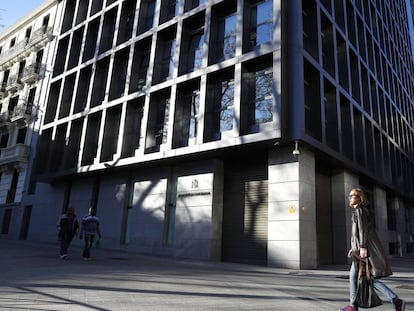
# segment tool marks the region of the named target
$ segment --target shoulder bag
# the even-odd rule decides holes
[[[382,302],[380,298],[375,291],[373,284],[373,279],[370,272],[368,260],[359,260],[358,265],[358,275],[357,292],[354,304],[359,307],[364,308],[371,308],[376,307],[382,304]]]

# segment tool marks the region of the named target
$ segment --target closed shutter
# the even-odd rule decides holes
[[[252,166],[254,167],[247,167],[243,164],[239,166],[233,164],[231,167],[225,166],[225,176],[223,220],[223,241],[222,260],[224,261],[262,265],[267,265],[267,242],[268,220],[268,195],[267,164]]]

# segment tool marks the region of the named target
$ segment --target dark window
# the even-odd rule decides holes
[[[150,29],[153,27],[155,10],[155,0],[142,0],[140,4],[139,21],[138,19],[137,35],[141,34]]]
[[[188,145],[196,143],[197,131],[200,115],[199,116],[200,102],[199,81],[188,83],[178,86],[177,95],[178,101],[176,102],[174,122],[173,148],[188,146]]]
[[[60,105],[60,109],[58,118],[60,119],[68,116],[70,111],[72,100],[75,81],[76,76],[77,75],[73,74],[71,75],[66,77],[65,80],[62,98]]]
[[[327,79],[324,79],[324,88],[325,122],[325,129],[326,143],[332,148],[337,151],[339,151],[338,124],[338,109],[336,89]]]
[[[250,14],[247,20],[249,25],[248,34],[249,50],[259,47],[263,44],[267,43],[272,42],[273,34],[273,2],[269,0],[251,4],[249,8],[247,8]]]
[[[100,54],[111,49],[113,43],[113,39],[116,25],[115,26],[116,21],[117,9],[115,8],[108,12],[104,15],[104,19],[101,36],[100,41],[99,50],[99,54]]]
[[[150,53],[150,43],[151,45],[150,39],[142,42],[138,42],[135,46],[134,51],[130,81],[129,89],[129,93],[131,93],[142,90],[146,84],[147,70],[149,65]]]
[[[63,73],[68,50],[69,42],[69,36],[66,36],[66,37],[62,39],[59,41],[53,71],[53,76],[56,76],[62,73]]]
[[[120,106],[116,106],[108,109],[106,114],[105,121],[104,133],[102,145],[101,157],[100,161],[103,162],[112,160],[117,151],[117,146],[119,134],[120,125],[121,111]]]
[[[234,57],[236,48],[237,21],[237,17],[236,8],[232,6],[226,7],[219,6],[212,9],[211,26],[210,45],[209,49],[210,53],[209,58],[209,62],[210,64]]]
[[[209,76],[207,84],[206,110],[205,123],[209,126],[205,128],[205,135],[204,140],[209,141],[220,140],[223,132],[225,132],[233,129],[234,115],[234,73],[232,69],[226,72],[218,72]]]
[[[175,68],[174,63],[174,59],[176,47],[175,30],[173,31],[169,31],[165,33],[161,33],[158,39],[155,59],[154,70],[154,77],[153,84],[159,83],[164,81],[172,77]]]
[[[32,28],[30,27],[26,29],[25,38],[28,39],[31,37]]]
[[[85,139],[81,165],[91,165],[94,161],[97,154],[98,142],[100,125],[101,121],[101,112],[99,112],[88,116],[87,126]]]
[[[185,12],[186,12],[201,5],[201,4],[205,3],[205,0],[185,0],[185,9],[184,7]]]
[[[48,15],[46,15],[43,19],[42,24],[42,28],[43,26],[44,31],[46,31],[49,23],[50,17],[49,13]]]
[[[172,19],[173,18],[178,15],[179,4],[177,0],[161,0],[160,20],[160,24]]]
[[[124,132],[124,136],[121,155],[122,158],[131,157],[135,155],[135,151],[140,147],[141,129],[141,125],[143,114],[144,98],[142,97],[129,102],[128,101],[126,115]]]
[[[64,168],[66,169],[76,167],[76,166],[78,162],[78,158],[80,147],[81,134],[82,134],[83,119],[79,119],[73,120],[71,124],[69,137],[68,142],[66,149],[64,161]]]
[[[320,101],[321,97],[320,88],[320,79],[319,72],[310,63],[305,60],[304,67],[304,91],[305,125],[306,130],[308,134],[317,139],[321,141],[322,137],[321,118],[321,105]]]
[[[9,232],[10,225],[11,221],[12,209],[5,209],[3,219],[1,233],[4,234],[8,234]]]
[[[160,151],[160,145],[167,143],[168,127],[169,120],[170,102],[170,95],[169,91],[164,91],[158,94],[152,95],[150,102],[149,111],[148,123],[145,147],[146,148],[145,152],[148,153],[153,152]]]
[[[88,24],[88,26],[84,48],[82,61],[86,61],[90,59],[95,55],[95,51],[97,42],[97,39],[99,27],[99,18],[96,18]]]
[[[45,118],[44,122],[47,123],[54,121],[56,114],[57,107],[61,85],[61,80],[60,80],[53,83],[50,88],[49,96],[45,115]]]
[[[192,19],[185,22],[183,27],[182,44],[179,69],[179,74],[182,74],[190,72],[198,68],[202,65],[203,55],[203,48],[205,39],[204,32],[204,16],[197,15]]]
[[[66,2],[66,6],[64,11],[63,18],[61,33],[63,33],[67,31],[72,27],[75,11],[76,4],[77,0],[69,0]]]
[[[267,61],[262,63],[252,64],[246,64],[244,67],[242,79],[242,96],[241,119],[242,134],[260,132],[260,125],[266,123],[273,121],[273,74],[271,64],[268,68],[269,62]]]
[[[25,144],[27,129],[27,127],[22,128],[18,129],[18,133],[16,141],[17,144]]]
[[[80,72],[79,82],[78,82],[74,107],[73,113],[77,113],[83,111],[86,106],[87,102],[90,84],[90,81],[92,73],[92,67],[90,64],[90,66],[83,68]]]
[[[70,69],[78,65],[83,38],[84,28],[85,27],[81,27],[81,28],[77,30],[73,33],[72,42],[70,50],[68,63],[67,68]]]
[[[12,178],[9,190],[8,190],[6,199],[6,203],[12,203],[14,202],[17,188],[17,186],[19,178],[19,172],[15,169],[14,168]]]
[[[130,39],[131,38],[134,24],[135,4],[136,6],[137,1],[133,0],[126,0],[122,5],[121,16],[119,26],[117,42],[118,45]]]
[[[88,10],[89,2],[89,0],[83,0],[78,2],[78,7],[77,11],[76,24],[78,24],[86,20]]]
[[[126,77],[128,66],[129,47],[117,52],[114,59],[114,64],[112,68],[112,74],[111,81],[109,93],[109,100],[112,100],[116,98],[122,97],[124,94],[126,79]]]
[[[96,67],[93,85],[91,99],[90,106],[93,107],[101,105],[105,97],[106,83],[107,83],[109,64],[109,57],[107,57],[97,62]]]
[[[49,171],[54,172],[62,168],[63,160],[62,154],[63,155],[66,144],[66,142],[67,122],[58,126],[55,133],[51,148],[52,148],[49,166]]]

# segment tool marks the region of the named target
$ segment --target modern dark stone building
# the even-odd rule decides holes
[[[56,240],[54,224],[61,212],[72,206],[81,215],[91,206],[101,220],[105,247],[160,255],[217,260],[293,268],[313,268],[323,264],[344,263],[348,244],[350,217],[347,195],[351,188],[360,187],[368,194],[376,226],[389,255],[402,256],[413,251],[414,193],[414,112],[413,57],[410,38],[410,3],[402,0],[321,0],[224,0],[220,1],[170,0],[63,0],[59,4],[61,16],[47,92],[47,103],[40,128],[31,181],[23,202],[32,208],[28,239]]]

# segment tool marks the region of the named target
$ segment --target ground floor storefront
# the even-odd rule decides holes
[[[74,207],[79,219],[92,207],[101,221],[102,247],[155,255],[234,262],[297,269],[311,269],[321,265],[346,263],[346,255],[349,243],[351,214],[347,197],[350,189],[361,186],[368,196],[377,231],[390,255],[403,256],[412,251],[412,234],[414,211],[413,204],[391,194],[385,189],[351,171],[320,165],[313,152],[303,150],[299,156],[293,156],[290,150],[277,149],[247,157],[212,158],[126,170],[110,170],[74,177],[49,184],[38,184],[35,195],[27,196],[21,206],[1,207],[0,214],[4,226],[6,214],[10,222],[7,232],[2,231],[3,238],[19,238],[18,232],[25,230],[27,240],[56,241],[57,237],[56,223],[61,213],[69,207]],[[76,239],[72,242],[79,245],[83,242]]]

